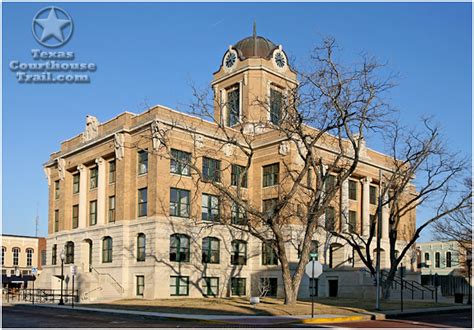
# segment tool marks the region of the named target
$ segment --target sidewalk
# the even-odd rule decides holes
[[[358,314],[350,315],[341,315],[325,314],[317,315],[313,318],[309,315],[277,316],[252,316],[244,315],[240,316],[232,315],[205,315],[189,314],[167,313],[149,312],[143,311],[84,307],[79,305],[73,308],[70,306],[62,306],[50,304],[17,304],[31,307],[34,306],[42,308],[52,308],[72,310],[88,312],[107,313],[113,313],[123,315],[127,315],[174,319],[179,319],[194,320],[202,322],[221,323],[225,324],[230,323],[234,324],[255,325],[271,325],[297,323],[323,323],[346,322],[368,320],[375,318],[370,314],[363,315]]]

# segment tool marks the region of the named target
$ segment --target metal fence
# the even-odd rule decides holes
[[[455,294],[462,294],[466,295],[469,294],[469,284],[468,279],[462,276],[448,275],[438,275],[438,284],[441,288],[441,294],[444,296],[452,296]],[[422,275],[422,283],[426,285],[430,285],[435,286],[435,275]]]
[[[57,289],[28,289],[6,290],[4,288],[3,295],[3,302],[23,302],[40,303],[44,303],[59,304],[61,297],[61,290]],[[79,291],[75,289],[73,293],[72,290],[63,290],[62,296],[64,304],[71,304],[74,298],[74,303],[79,302]]]

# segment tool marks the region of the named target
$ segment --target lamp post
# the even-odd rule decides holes
[[[61,260],[61,286],[60,299],[58,305],[64,305],[63,296],[63,290],[64,272],[64,261],[66,256],[65,255],[64,249],[63,249],[60,256]]]
[[[471,297],[472,293],[471,282],[471,275],[472,257],[472,253],[468,253],[467,255],[467,259],[468,275],[469,288],[468,289],[468,295],[467,304],[470,305],[472,304],[472,300]]]

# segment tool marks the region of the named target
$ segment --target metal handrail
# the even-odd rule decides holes
[[[96,268],[91,265],[90,264],[90,268],[96,272],[99,276],[101,275],[108,276],[120,289],[122,293],[124,293],[124,289],[116,279],[109,273],[103,273],[99,272]]]
[[[403,281],[403,284],[409,285],[412,287],[412,291],[414,288],[422,293],[422,299],[424,299],[424,292],[426,291],[431,292],[432,299],[434,299],[434,290],[424,286],[418,282],[413,280],[410,281],[406,280],[395,274],[393,278],[393,281],[400,285],[401,285],[400,280]],[[386,273],[386,271],[382,271],[382,276],[389,277]],[[415,284],[422,287],[421,288],[416,286],[415,285]],[[412,299],[414,298],[413,294],[413,290],[412,293]]]

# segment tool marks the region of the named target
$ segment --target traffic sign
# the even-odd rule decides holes
[[[310,276],[309,277],[309,278],[313,278],[313,262],[314,264],[314,278],[317,278],[322,274],[323,270],[322,264],[318,261],[311,261],[306,265],[305,270],[306,275]]]
[[[32,267],[31,274],[32,272],[32,275],[36,276],[38,272],[38,269],[36,267]]]

